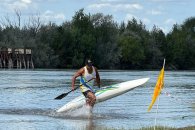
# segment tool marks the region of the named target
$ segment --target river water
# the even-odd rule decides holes
[[[77,90],[70,94],[62,100],[54,100],[55,97],[64,92],[68,92],[70,90],[71,78],[75,71],[76,70],[40,70],[26,71],[20,70],[16,71],[8,70],[0,70],[0,130],[64,130],[88,130],[95,129],[99,130],[108,129],[136,129],[150,126],[154,126],[156,118],[156,124],[161,126],[182,127],[195,125],[195,72],[191,71],[165,71],[165,85],[158,102],[157,101],[150,112],[146,112],[151,100],[154,87],[160,70],[158,71],[119,71],[121,70],[112,71],[100,70],[102,86],[106,86],[121,82],[140,78],[149,77],[150,79],[146,84],[122,95],[95,105],[93,112],[92,118],[88,118],[88,114],[87,110],[83,108],[71,113],[56,113],[55,110],[74,98],[81,94],[79,90]],[[157,109],[157,103],[158,105],[158,112]]]

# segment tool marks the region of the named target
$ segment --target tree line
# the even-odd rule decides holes
[[[19,48],[31,48],[33,56],[34,64],[36,68],[79,68],[83,66],[87,58],[91,58],[96,66],[100,69],[158,69],[162,67],[163,59],[166,58],[166,65],[167,69],[195,69],[195,17],[191,17],[185,20],[181,25],[175,24],[167,35],[161,29],[154,25],[152,30],[148,30],[142,21],[139,21],[134,18],[125,23],[125,22],[118,23],[114,21],[112,15],[105,15],[101,13],[93,14],[88,14],[84,13],[84,9],[79,9],[75,14],[70,21],[66,21],[59,25],[51,22],[47,24],[42,24],[39,17],[32,17],[28,24],[21,26],[21,13],[16,10],[17,22],[13,22],[7,18],[0,24],[0,47]]]

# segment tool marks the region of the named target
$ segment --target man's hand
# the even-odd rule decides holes
[[[72,88],[72,91],[74,91],[74,85]]]

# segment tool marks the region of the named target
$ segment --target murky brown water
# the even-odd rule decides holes
[[[100,71],[100,75],[102,80],[102,86],[109,85],[135,79],[147,77],[152,78],[145,85],[122,95],[96,105],[93,111],[93,117],[89,120],[85,109],[69,114],[66,113],[62,114],[57,113],[54,111],[75,97],[80,95],[79,89],[61,100],[53,100],[53,98],[62,93],[70,90],[70,86],[71,78],[75,70],[46,70],[24,71],[16,71],[0,70],[0,129],[13,130],[13,129],[24,130],[35,130],[74,129],[79,129],[83,130],[88,129],[105,129],[110,128],[121,129],[119,128],[128,129],[132,129],[150,126],[154,125],[155,116],[157,119],[157,125],[165,126],[180,127],[192,125],[195,125],[195,72],[185,71],[178,71],[174,72],[170,71],[165,71],[165,86],[163,92],[160,97],[158,113],[156,116],[156,104],[153,108],[151,112],[147,112],[148,105],[150,104],[153,91],[159,71]],[[163,94],[167,91],[170,95]]]

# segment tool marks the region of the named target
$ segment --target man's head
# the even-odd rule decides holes
[[[89,59],[86,60],[86,65],[90,67],[94,66],[93,65],[93,62]]]

